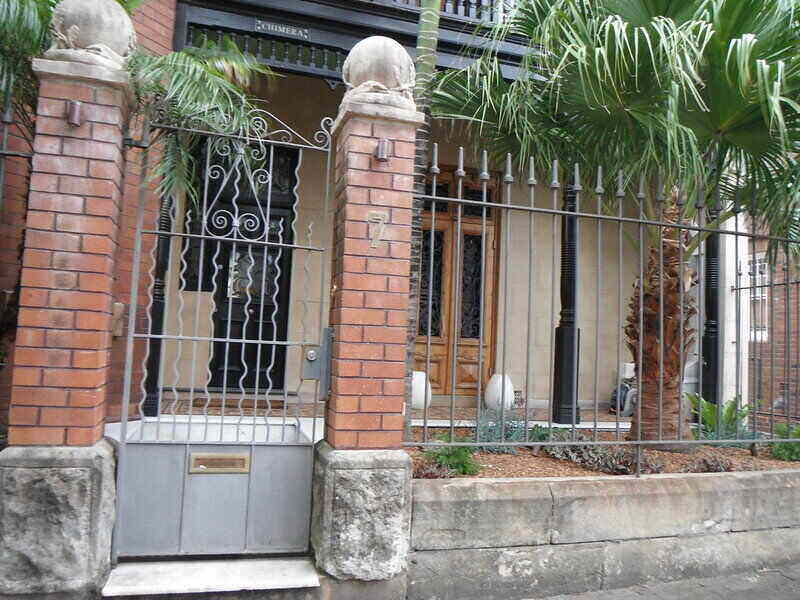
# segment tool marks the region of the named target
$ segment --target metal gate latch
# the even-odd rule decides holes
[[[329,383],[330,381],[330,359],[333,336],[333,332],[332,328],[325,328],[322,333],[320,345],[309,345],[304,347],[302,374],[301,376],[303,380],[318,380],[321,398],[327,397]]]

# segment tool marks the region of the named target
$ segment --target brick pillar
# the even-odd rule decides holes
[[[12,445],[92,445],[102,437],[110,362],[112,294],[121,199],[123,159],[123,125],[126,119],[128,81],[125,72],[77,63],[35,59],[33,67],[40,80],[40,97],[37,109],[35,141],[21,277],[20,306],[13,364],[9,440]],[[70,100],[81,101],[82,124],[76,127],[67,123],[67,107]]]
[[[408,320],[414,143],[420,113],[357,103],[343,103],[334,131],[336,141],[334,242],[332,280],[334,284],[330,320],[334,333],[331,391],[326,422],[326,439],[333,448],[387,449],[400,447],[403,438],[407,324]],[[388,140],[389,160],[379,161],[373,155],[381,139]]]

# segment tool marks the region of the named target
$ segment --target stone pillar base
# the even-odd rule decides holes
[[[340,580],[381,581],[389,580],[406,574],[409,548],[411,508],[411,459],[404,450],[334,450],[326,441],[321,441],[316,447],[313,493],[313,510],[311,539],[318,567],[333,577]]]
[[[87,599],[96,597],[110,569],[111,536],[115,517],[115,454],[110,442],[102,440],[93,446],[87,447],[40,446],[10,447],[0,452],[0,588],[0,599]]]

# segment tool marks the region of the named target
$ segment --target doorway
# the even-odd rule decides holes
[[[425,201],[422,218],[422,245],[418,333],[415,345],[415,370],[427,372],[433,394],[473,398],[484,388],[493,371],[497,277],[496,248],[499,210],[472,205],[443,201]],[[436,196],[447,198],[456,196],[454,169],[443,168],[437,179]],[[476,201],[483,200],[482,184],[474,174],[468,174],[463,187],[463,199]],[[486,202],[496,202],[497,184],[494,178],[487,184]],[[430,183],[426,195],[433,193]]]

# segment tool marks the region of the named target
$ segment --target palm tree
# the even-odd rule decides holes
[[[691,200],[677,213],[665,206],[663,218],[682,219],[707,218],[709,224],[720,225],[738,208],[745,209],[772,234],[800,240],[800,198],[793,185],[800,172],[793,156],[800,142],[800,107],[795,100],[800,92],[800,33],[794,0],[521,0],[507,22],[494,29],[495,40],[524,35],[531,44],[515,81],[504,81],[494,47],[469,68],[443,76],[433,96],[435,115],[465,121],[498,153],[513,152],[524,162],[531,155],[544,170],[555,158],[566,164],[577,160],[590,169],[603,166],[605,174],[638,173],[648,182],[663,181],[659,189],[649,185],[639,212],[649,218],[659,218],[654,197],[679,186]],[[687,353],[668,336],[680,330],[684,340],[693,336],[685,317],[695,309],[685,303],[691,295],[682,287],[687,266],[675,261],[675,248],[686,258],[704,240],[711,251],[717,242],[705,234],[678,240],[668,227],[662,235],[644,227],[647,247],[644,275],[634,291],[626,335],[634,357],[641,357],[642,413],[632,430],[644,440],[667,438],[678,429],[658,426],[652,389],[647,386],[656,372],[679,381]],[[663,415],[681,415],[680,398],[664,396]],[[664,357],[652,354],[661,338],[661,323],[664,329]],[[653,298],[660,302],[663,287],[663,312],[651,313]],[[687,425],[686,417],[676,417],[677,428]],[[644,320],[638,317],[640,305],[645,308]]]

